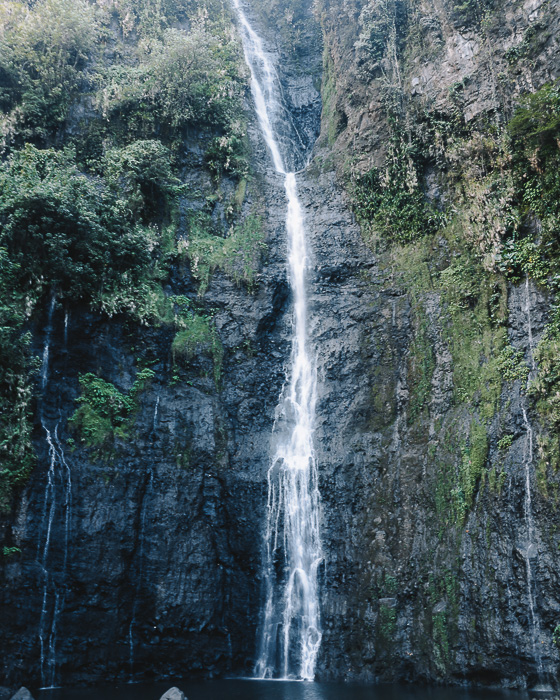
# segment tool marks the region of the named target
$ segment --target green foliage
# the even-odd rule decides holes
[[[551,329],[542,339],[535,350],[534,357],[539,369],[536,379],[532,381],[529,387],[529,393],[536,401],[537,407],[550,429],[556,432],[560,429],[560,337]]]
[[[18,283],[21,289],[56,289],[57,295],[77,299],[91,296],[107,285],[119,285],[127,275],[126,284],[132,284],[140,279],[149,265],[151,242],[148,232],[132,223],[123,202],[115,199],[100,180],[82,175],[75,166],[73,153],[69,151],[40,150],[27,145],[23,150],[12,154],[8,160],[0,165],[0,221],[3,227],[0,239],[18,268]]]
[[[410,393],[410,399],[408,419],[410,423],[415,422],[427,406],[431,395],[431,384],[433,373],[435,369],[435,355],[428,334],[428,320],[423,313],[419,321],[417,331],[409,349],[409,363],[408,382]]]
[[[379,68],[382,60],[391,49],[392,45],[397,52],[405,36],[408,22],[407,3],[396,0],[371,0],[365,3],[359,17],[360,34],[355,46],[357,54],[359,68],[365,77]]]
[[[323,64],[322,87],[321,91],[323,107],[322,114],[322,122],[326,125],[327,143],[332,146],[339,134],[343,131],[346,121],[344,113],[338,109],[337,102],[337,83],[335,69],[333,62],[327,47],[325,46],[323,54]]]
[[[451,642],[457,637],[457,621],[459,609],[459,584],[456,573],[448,569],[437,575],[429,574],[428,581],[428,598],[431,611],[429,622],[431,627],[431,637],[433,644],[434,658],[439,672],[443,674],[451,659]]]
[[[168,280],[170,263],[178,257],[176,233],[180,199],[188,193],[178,178],[186,164],[180,145],[187,127],[199,153],[209,150],[206,164],[218,178],[227,173],[240,178],[236,212],[242,205],[247,172],[245,126],[242,99],[248,84],[239,43],[231,31],[231,10],[226,0],[113,0],[109,4],[79,0],[39,0],[32,2],[0,1],[0,246],[0,510],[9,510],[15,489],[25,482],[33,466],[32,430],[33,376],[38,364],[31,356],[27,325],[35,322],[34,314],[50,296],[67,304],[82,300],[93,310],[110,315],[123,313],[143,324],[165,324],[185,331],[184,316],[162,285]],[[91,374],[80,383],[82,394],[72,420],[84,443],[105,455],[116,438],[131,434],[137,389],[125,394]],[[227,249],[228,263],[236,279],[252,279],[249,251],[243,246],[250,231],[235,250]],[[216,372],[219,376],[222,349],[215,328],[211,333]]]
[[[504,57],[510,65],[514,65],[521,61],[532,56],[542,44],[550,35],[547,31],[547,24],[541,21],[537,21],[530,24],[525,31],[522,41],[505,52]]]
[[[118,198],[126,202],[127,208],[133,215],[134,220],[141,220],[146,223],[155,218],[161,218],[159,208],[171,202],[181,191],[180,182],[173,172],[171,151],[158,140],[138,140],[123,148],[108,149],[104,155],[101,168],[107,183],[115,192]]]
[[[494,0],[462,0],[453,2],[453,13],[455,20],[458,25],[468,25],[480,23],[484,17],[485,13],[493,6]]]
[[[0,5],[0,107],[5,114],[0,118],[0,138],[5,143],[33,139],[44,140],[54,135],[64,121],[85,77],[85,67],[94,54],[99,32],[95,8],[85,0],[40,0],[30,6],[9,0],[4,0]]]
[[[274,27],[288,47],[290,51],[296,54],[304,48],[309,39],[309,32],[311,20],[308,14],[306,0],[266,0],[255,5],[254,9],[262,18],[265,26]]]
[[[263,240],[262,224],[260,218],[254,215],[246,217],[241,223],[231,229],[228,235],[224,238],[211,232],[211,222],[209,217],[199,213],[191,218],[191,227],[187,251],[191,263],[193,274],[199,282],[199,294],[203,296],[209,284],[211,273],[216,269],[221,269],[238,283],[243,282],[252,285],[261,254],[266,245]]]
[[[509,381],[514,381],[519,380],[523,382],[527,381],[529,374],[529,367],[524,359],[524,355],[522,351],[517,351],[511,346],[506,346],[501,352],[497,359],[497,366],[504,380]]]
[[[378,632],[381,639],[382,643],[387,644],[393,641],[397,627],[396,623],[397,619],[397,612],[395,607],[383,604],[380,604],[379,608],[378,627]]]
[[[356,180],[354,188],[354,201],[356,212],[362,223],[371,225],[375,231],[389,243],[408,243],[435,232],[444,224],[445,216],[429,203],[419,185],[419,167],[414,158],[414,152],[403,136],[397,133],[391,140],[383,173],[374,168]]]
[[[21,271],[18,265],[12,261],[4,248],[0,248],[0,513],[10,511],[13,490],[25,483],[35,463],[35,455],[32,443],[32,373],[36,367],[31,358],[30,347],[31,335],[24,330],[27,304],[32,304],[32,299],[27,299],[18,286],[18,281]]]
[[[559,649],[560,647],[560,624],[557,624],[553,632],[553,642]]]
[[[138,371],[134,384],[127,394],[123,394],[112,384],[91,373],[87,373],[81,376],[79,381],[81,394],[76,400],[78,407],[68,422],[78,433],[82,442],[88,447],[95,448],[97,457],[104,455],[116,438],[123,440],[128,439],[133,425],[140,395],[156,374],[149,367]]]
[[[554,147],[556,143],[556,137],[560,128],[560,81],[553,84],[546,84],[540,89],[523,97],[514,115],[508,124],[508,132],[514,140],[522,143],[526,148],[545,147]]]
[[[4,558],[9,558],[21,553],[21,549],[18,547],[13,546],[11,547],[4,546],[3,549],[3,554]]]
[[[500,439],[497,443],[498,449],[505,451],[509,450],[513,443],[513,434],[507,434]]]
[[[101,79],[97,101],[105,117],[111,119],[119,118],[126,123],[128,132],[138,137],[151,137],[160,127],[180,129],[191,124],[219,126],[231,135],[234,123],[242,116],[241,98],[246,88],[238,43],[224,32],[216,35],[203,24],[198,24],[188,33],[175,29],[167,29],[160,38],[152,38],[144,45],[139,64],[130,66],[112,65]]]
[[[465,501],[466,508],[471,509],[477,484],[483,473],[488,453],[488,442],[486,426],[476,420],[472,420],[470,428],[469,443],[463,451],[461,467],[461,486]]]
[[[232,121],[224,135],[214,138],[207,149],[206,156],[206,161],[209,169],[218,182],[224,174],[237,175],[242,181],[247,177],[249,169],[248,160],[248,143],[244,123],[240,121]]]
[[[220,383],[223,357],[223,348],[218,334],[214,326],[207,317],[192,313],[183,318],[182,324],[183,328],[176,334],[171,347],[174,363],[186,364],[197,355],[207,354],[212,355],[214,371],[214,378],[216,385]]]

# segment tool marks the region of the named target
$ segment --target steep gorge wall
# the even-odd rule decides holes
[[[547,444],[558,436],[526,390],[527,378],[535,380],[537,347],[553,314],[550,286],[527,267],[511,275],[501,246],[508,235],[506,222],[520,202],[501,185],[496,144],[513,114],[522,93],[533,92],[558,77],[557,2],[456,3],[434,2],[320,2],[317,6],[325,41],[322,136],[316,154],[316,171],[334,169],[355,203],[363,236],[376,259],[361,272],[360,303],[342,313],[341,322],[351,324],[361,315],[351,347],[319,350],[325,374],[324,391],[327,396],[351,368],[345,389],[319,408],[319,439],[329,559],[323,608],[325,627],[321,676],[366,679],[421,679],[524,687],[556,680],[558,653],[552,637],[558,621],[557,475]],[[538,239],[530,212],[521,215],[516,241]],[[353,241],[352,225],[342,235]]]

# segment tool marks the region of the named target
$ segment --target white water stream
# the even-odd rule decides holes
[[[279,127],[285,117],[277,74],[260,38],[252,28],[238,0],[232,0],[240,25],[245,58],[251,74],[251,84],[259,125],[271,155],[275,171],[283,176],[287,202],[286,226],[289,247],[288,262],[294,307],[291,362],[285,387],[279,400],[275,430],[276,445],[268,475],[268,497],[264,563],[265,603],[261,621],[258,657],[254,673],[257,678],[290,678],[313,679],[321,638],[317,570],[323,559],[319,526],[319,501],[318,478],[313,442],[314,419],[316,399],[316,367],[308,349],[306,278],[308,263],[303,212],[297,192],[296,173],[286,171],[285,158],[290,153],[282,154]]]
[[[37,560],[41,568],[42,586],[41,609],[38,634],[40,653],[40,667],[41,683],[43,688],[53,688],[56,684],[58,623],[66,601],[69,546],[72,509],[72,488],[71,473],[58,432],[59,422],[54,423],[54,427],[49,428],[48,422],[44,415],[44,394],[48,387],[51,337],[53,330],[53,315],[56,303],[56,298],[53,292],[48,309],[45,341],[42,355],[41,378],[41,387],[43,394],[39,414],[48,450],[48,468],[43,501],[43,509],[37,551]],[[51,547],[54,539],[57,551],[62,547],[62,559]],[[65,316],[65,343],[67,322]]]

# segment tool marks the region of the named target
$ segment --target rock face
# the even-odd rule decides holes
[[[353,55],[362,2],[322,3],[326,46],[336,75],[336,127],[329,138],[325,113],[321,143],[298,182],[308,225],[314,272],[310,281],[311,331],[318,364],[319,394],[316,431],[326,562],[322,583],[323,640],[317,675],[331,679],[438,681],[526,687],[540,680],[555,683],[559,657],[551,636],[560,619],[559,542],[555,504],[534,489],[538,423],[518,379],[499,386],[493,415],[485,417],[483,472],[478,475],[461,529],[444,520],[459,472],[470,459],[480,421],[456,397],[453,363],[443,297],[432,289],[415,296],[386,255],[375,255],[364,240],[333,167],[332,154],[361,153],[360,168],[382,161],[388,131],[379,94],[354,73]],[[216,271],[207,294],[225,352],[221,382],[216,386],[204,356],[195,360],[190,383],[169,382],[169,334],[92,316],[80,309],[53,309],[48,387],[37,411],[36,436],[39,464],[10,524],[13,542],[23,551],[1,567],[1,673],[12,683],[47,678],[63,684],[115,679],[252,672],[261,601],[260,570],[270,436],[290,349],[291,311],[285,261],[284,200],[281,181],[267,170],[267,154],[253,123],[255,166],[265,217],[268,251],[253,293]],[[501,52],[497,59],[472,28],[462,26],[444,0],[418,3],[425,46],[444,52],[403,75],[406,91],[438,102],[453,83],[465,82],[464,110],[472,117],[490,109],[495,96],[490,69],[498,71],[505,51],[521,42],[527,27],[538,15],[540,3],[504,2],[493,32]],[[133,439],[102,461],[74,444],[67,422],[75,407],[79,374],[92,370],[126,390],[132,385],[136,353],[147,348],[154,354],[156,378],[142,396]],[[512,346],[528,359],[548,320],[550,301],[530,282],[507,287],[507,333]],[[283,77],[287,101],[307,144],[318,130],[318,93],[312,79],[322,47],[315,45],[309,75],[284,60]],[[521,66],[518,89],[534,78],[539,84],[558,73],[558,51],[553,24],[533,71]],[[188,272],[175,270],[173,289],[194,293]],[[44,346],[47,319],[35,336],[38,351]],[[527,521],[527,472],[531,489],[531,526]],[[503,435],[511,436],[509,448],[497,447]]]

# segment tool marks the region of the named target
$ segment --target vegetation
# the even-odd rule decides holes
[[[356,180],[354,192],[354,201],[357,214],[363,223],[368,224],[385,240],[392,243],[408,243],[434,232],[439,229],[444,220],[444,215],[428,202],[420,187],[419,167],[414,150],[401,134],[397,132],[391,142],[388,151],[383,172],[373,169]]]
[[[112,384],[91,373],[87,373],[81,376],[79,381],[81,390],[81,394],[76,400],[78,407],[69,421],[71,425],[79,434],[82,442],[88,447],[94,448],[96,457],[106,456],[116,438],[123,440],[127,440],[133,426],[135,415],[139,407],[139,398],[141,393],[155,376],[155,372],[147,367],[138,372],[134,383],[127,394],[123,394]]]
[[[221,179],[227,176],[238,188],[228,212],[229,231],[203,229],[219,246],[193,230],[192,243],[202,298],[213,270],[219,267],[239,282],[254,283],[254,269],[259,262],[262,237],[257,217],[243,217],[242,205],[248,180],[248,147],[243,99],[247,88],[247,74],[239,42],[231,32],[231,7],[225,0],[115,0],[111,3],[62,0],[39,0],[33,3],[4,0],[0,1],[0,360],[0,509],[9,509],[14,488],[24,483],[33,466],[32,416],[38,361],[31,353],[31,331],[50,298],[67,306],[80,302],[107,316],[122,314],[134,323],[169,326],[178,334],[170,351],[177,367],[192,352],[211,353],[217,381],[221,370],[222,345],[203,299],[185,315],[169,287],[171,268],[185,264],[183,223],[202,207],[209,218],[214,204],[222,200]],[[136,409],[137,385],[127,394],[88,372],[80,378],[81,395],[71,422],[83,442],[99,455],[106,454],[116,440],[130,435]],[[187,137],[200,154],[202,192],[183,185],[187,163],[183,145]],[[207,341],[191,343],[203,327]]]
[[[267,247],[264,243],[261,222],[258,216],[249,216],[236,226],[232,227],[225,238],[213,233],[210,219],[206,216],[194,215],[191,219],[191,228],[187,252],[192,266],[193,273],[199,282],[199,294],[204,294],[210,281],[211,273],[216,269],[221,269],[229,275],[238,283],[242,281],[251,286],[254,280],[254,272],[260,257],[260,253]]]
[[[42,142],[52,140],[67,118],[72,104],[77,97],[84,81],[87,81],[86,67],[95,55],[100,33],[97,8],[84,0],[40,0],[31,6],[10,0],[0,2],[0,35],[2,39],[0,62],[0,145],[20,144],[28,140]]]

